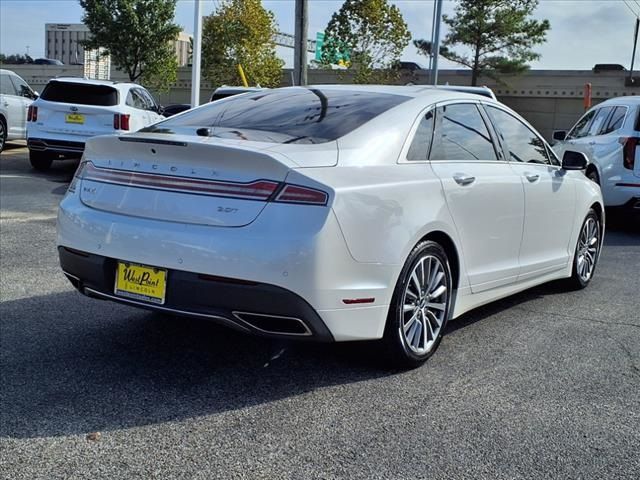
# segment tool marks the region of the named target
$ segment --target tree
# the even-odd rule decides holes
[[[539,21],[529,17],[538,5],[538,0],[459,0],[453,17],[443,15],[443,21],[450,29],[442,44],[440,55],[449,60],[472,69],[472,86],[476,85],[479,76],[484,74],[496,79],[498,74],[514,74],[521,73],[528,69],[527,62],[539,59],[540,55],[532,51],[533,46],[543,43],[550,25],[548,20]],[[420,52],[428,56],[432,54],[431,42],[417,39],[414,44]],[[470,55],[458,53],[450,47],[460,45],[468,48]]]
[[[279,86],[281,82],[281,70],[284,62],[276,56],[274,37],[278,30],[274,14],[263,8],[260,0],[226,0],[220,4],[214,13],[203,20],[202,54],[203,70],[205,77],[215,85],[241,85],[241,80],[237,66],[241,64],[249,83],[269,87]]]
[[[85,49],[104,49],[104,55],[110,55],[113,65],[127,73],[130,81],[135,82],[140,80],[149,86],[164,90],[177,80],[177,61],[173,43],[182,29],[173,22],[176,0],[79,0],[85,11],[83,21],[91,31],[91,38],[82,43]]]
[[[395,6],[388,4],[387,0],[346,0],[338,12],[334,13],[325,30],[321,56],[323,64],[336,64],[343,59],[349,70],[355,73],[354,79],[355,83],[383,82],[391,77],[395,71],[394,66],[398,62],[403,51],[409,43],[411,35],[399,9]]]

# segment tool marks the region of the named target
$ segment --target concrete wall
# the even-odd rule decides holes
[[[592,96],[594,104],[613,97],[640,94],[640,87],[625,87],[625,72],[595,73],[591,71],[575,71],[535,70],[516,77],[502,77],[499,83],[489,78],[481,78],[480,83],[493,89],[499,99],[522,115],[549,140],[554,130],[565,130],[571,127],[584,111],[583,102],[583,90],[586,83],[592,83]],[[24,78],[36,90],[41,91],[49,79],[58,76],[82,76],[82,66],[11,65],[3,68],[9,68]],[[178,69],[178,80],[169,92],[163,93],[154,92],[160,103],[167,105],[173,103],[190,103],[191,70],[188,66]],[[331,70],[309,70],[309,84],[352,83],[352,77],[344,71]],[[462,70],[444,70],[439,73],[439,84],[470,85],[470,72]],[[402,76],[395,83],[402,85],[410,82],[416,84],[429,84],[429,79],[426,71],[415,74]],[[204,80],[201,85],[201,102],[206,102],[215,86]],[[291,70],[283,70],[282,79],[282,86],[291,85]],[[115,70],[112,74],[112,79],[118,81],[127,81],[127,76]]]

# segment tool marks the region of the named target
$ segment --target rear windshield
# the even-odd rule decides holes
[[[98,106],[113,106],[118,105],[118,91],[111,87],[103,85],[95,85],[67,82],[50,81],[47,85],[42,93],[41,98],[46,101]]]
[[[322,143],[335,140],[347,134],[382,113],[410,99],[406,96],[372,92],[295,87],[247,94],[233,97],[217,102],[143,129],[148,132],[175,133],[187,133],[184,127],[197,128],[207,127],[211,129],[208,135],[229,138],[280,143]]]

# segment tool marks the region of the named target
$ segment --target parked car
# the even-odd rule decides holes
[[[108,81],[69,77],[53,79],[47,84],[39,98],[30,106],[27,117],[27,139],[31,165],[38,170],[47,170],[55,160],[61,157],[72,158],[81,156],[87,140],[92,137],[100,135],[135,131],[163,119],[161,108],[150,93],[142,86],[132,83],[119,83]]]
[[[188,104],[172,104],[164,107],[162,112],[165,117],[170,117],[177,114],[190,109],[192,105]]]
[[[211,102],[232,96],[244,93],[260,91],[265,90],[264,88],[260,87],[229,86],[221,86],[214,90],[211,96],[209,101]]]
[[[617,97],[603,102],[587,111],[572,128],[568,133],[561,131],[554,132],[554,140],[558,141],[553,148],[560,157],[568,149],[584,153],[590,161],[585,173],[588,178],[600,185],[606,207],[627,207],[640,212],[640,147],[640,98],[632,97]]]
[[[0,153],[3,149],[7,140],[18,140],[26,138],[26,127],[27,109],[34,99],[38,96],[22,78],[13,72],[8,70],[0,69]]]
[[[42,58],[38,58],[33,61],[33,64],[38,65],[48,65],[63,66],[64,64],[63,62],[57,59]]]
[[[59,207],[57,241],[61,267],[71,282],[83,294],[158,311],[212,320],[245,332],[282,338],[333,341],[381,339],[391,362],[411,367],[422,364],[437,349],[448,321],[480,305],[551,280],[567,278],[572,288],[585,288],[592,279],[602,244],[604,220],[601,190],[581,172],[588,162],[582,153],[566,151],[561,163],[541,136],[527,122],[503,104],[481,96],[424,87],[345,86],[287,87],[243,95],[197,108],[132,134],[90,138],[76,175]]]

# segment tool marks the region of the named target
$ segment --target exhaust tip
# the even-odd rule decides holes
[[[240,312],[234,311],[233,315],[238,319],[259,331],[270,334],[279,335],[311,336],[312,332],[306,324],[300,319],[293,317],[247,312]]]

